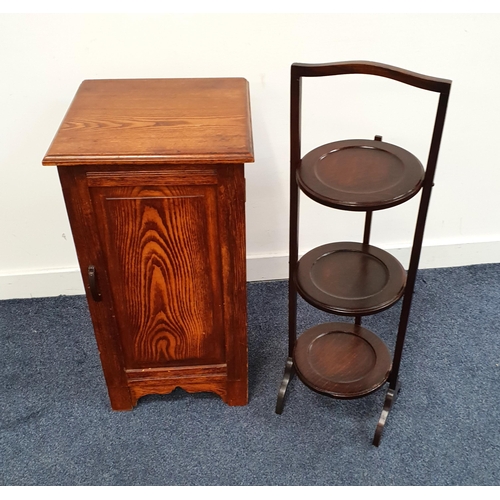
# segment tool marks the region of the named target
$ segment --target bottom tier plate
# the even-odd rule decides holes
[[[314,391],[336,398],[349,399],[364,396],[378,389],[387,381],[391,368],[391,356],[385,343],[375,334],[361,326],[350,323],[326,323],[311,328],[299,336],[294,351],[294,364],[298,375],[302,382]]]

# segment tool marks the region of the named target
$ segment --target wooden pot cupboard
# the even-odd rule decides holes
[[[167,394],[179,387],[189,392],[216,392],[228,405],[244,405],[248,402],[246,317],[245,210],[244,163],[254,162],[248,84],[244,78],[195,78],[185,79],[86,80],[81,85],[43,161],[43,165],[57,165],[112,408],[116,410],[131,410],[142,395]]]

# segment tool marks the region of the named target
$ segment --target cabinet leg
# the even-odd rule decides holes
[[[284,402],[285,397],[287,388],[290,381],[294,374],[294,368],[293,359],[290,357],[288,357],[286,362],[284,374],[280,387],[277,402],[275,411],[277,414],[281,414],[283,410]]]
[[[244,406],[248,404],[248,383],[246,379],[245,380],[229,381],[227,383],[227,391],[226,396],[222,398],[229,406]]]
[[[387,392],[385,400],[383,409],[378,423],[376,429],[372,444],[377,447],[379,446],[381,438],[385,425],[388,415],[398,396],[401,386],[399,381],[397,381],[395,389],[389,388]]]
[[[132,395],[128,387],[112,386],[108,388],[108,392],[111,404],[112,409],[116,411],[128,411],[133,409],[137,403],[137,398]]]

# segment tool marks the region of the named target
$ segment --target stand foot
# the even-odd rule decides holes
[[[280,387],[277,402],[275,411],[277,414],[281,414],[283,410],[285,396],[288,385],[294,373],[294,368],[293,359],[290,357],[288,357],[286,362],[284,374]]]
[[[398,395],[401,388],[400,382],[398,381],[395,389],[389,388],[387,392],[383,408],[375,433],[372,444],[377,447],[379,446],[384,427],[389,413],[393,405],[396,401]]]

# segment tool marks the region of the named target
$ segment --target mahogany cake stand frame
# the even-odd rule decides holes
[[[386,420],[400,390],[399,372],[431,193],[452,81],[427,76],[383,64],[365,61],[352,61],[323,64],[292,64],[291,69],[290,215],[289,260],[289,331],[288,354],[275,411],[281,415],[289,382],[295,372],[304,384],[314,391],[334,398],[351,399],[368,395],[388,383],[386,398],[373,440],[375,446],[379,445]],[[382,141],[382,136],[375,136],[374,140],[359,139],[338,141],[321,146],[301,157],[301,84],[304,77],[320,77],[347,74],[376,75],[439,94],[439,98],[426,169],[413,154],[397,146]],[[365,212],[363,242],[337,242],[314,248],[299,259],[298,251],[299,191],[315,201],[334,209]],[[390,254],[370,244],[372,213],[404,203],[420,192],[421,194],[408,271]],[[381,312],[396,303],[403,299],[393,356],[380,337],[361,326],[361,317]],[[354,318],[354,323],[327,323],[313,327],[297,337],[297,293],[313,306],[330,313]]]

